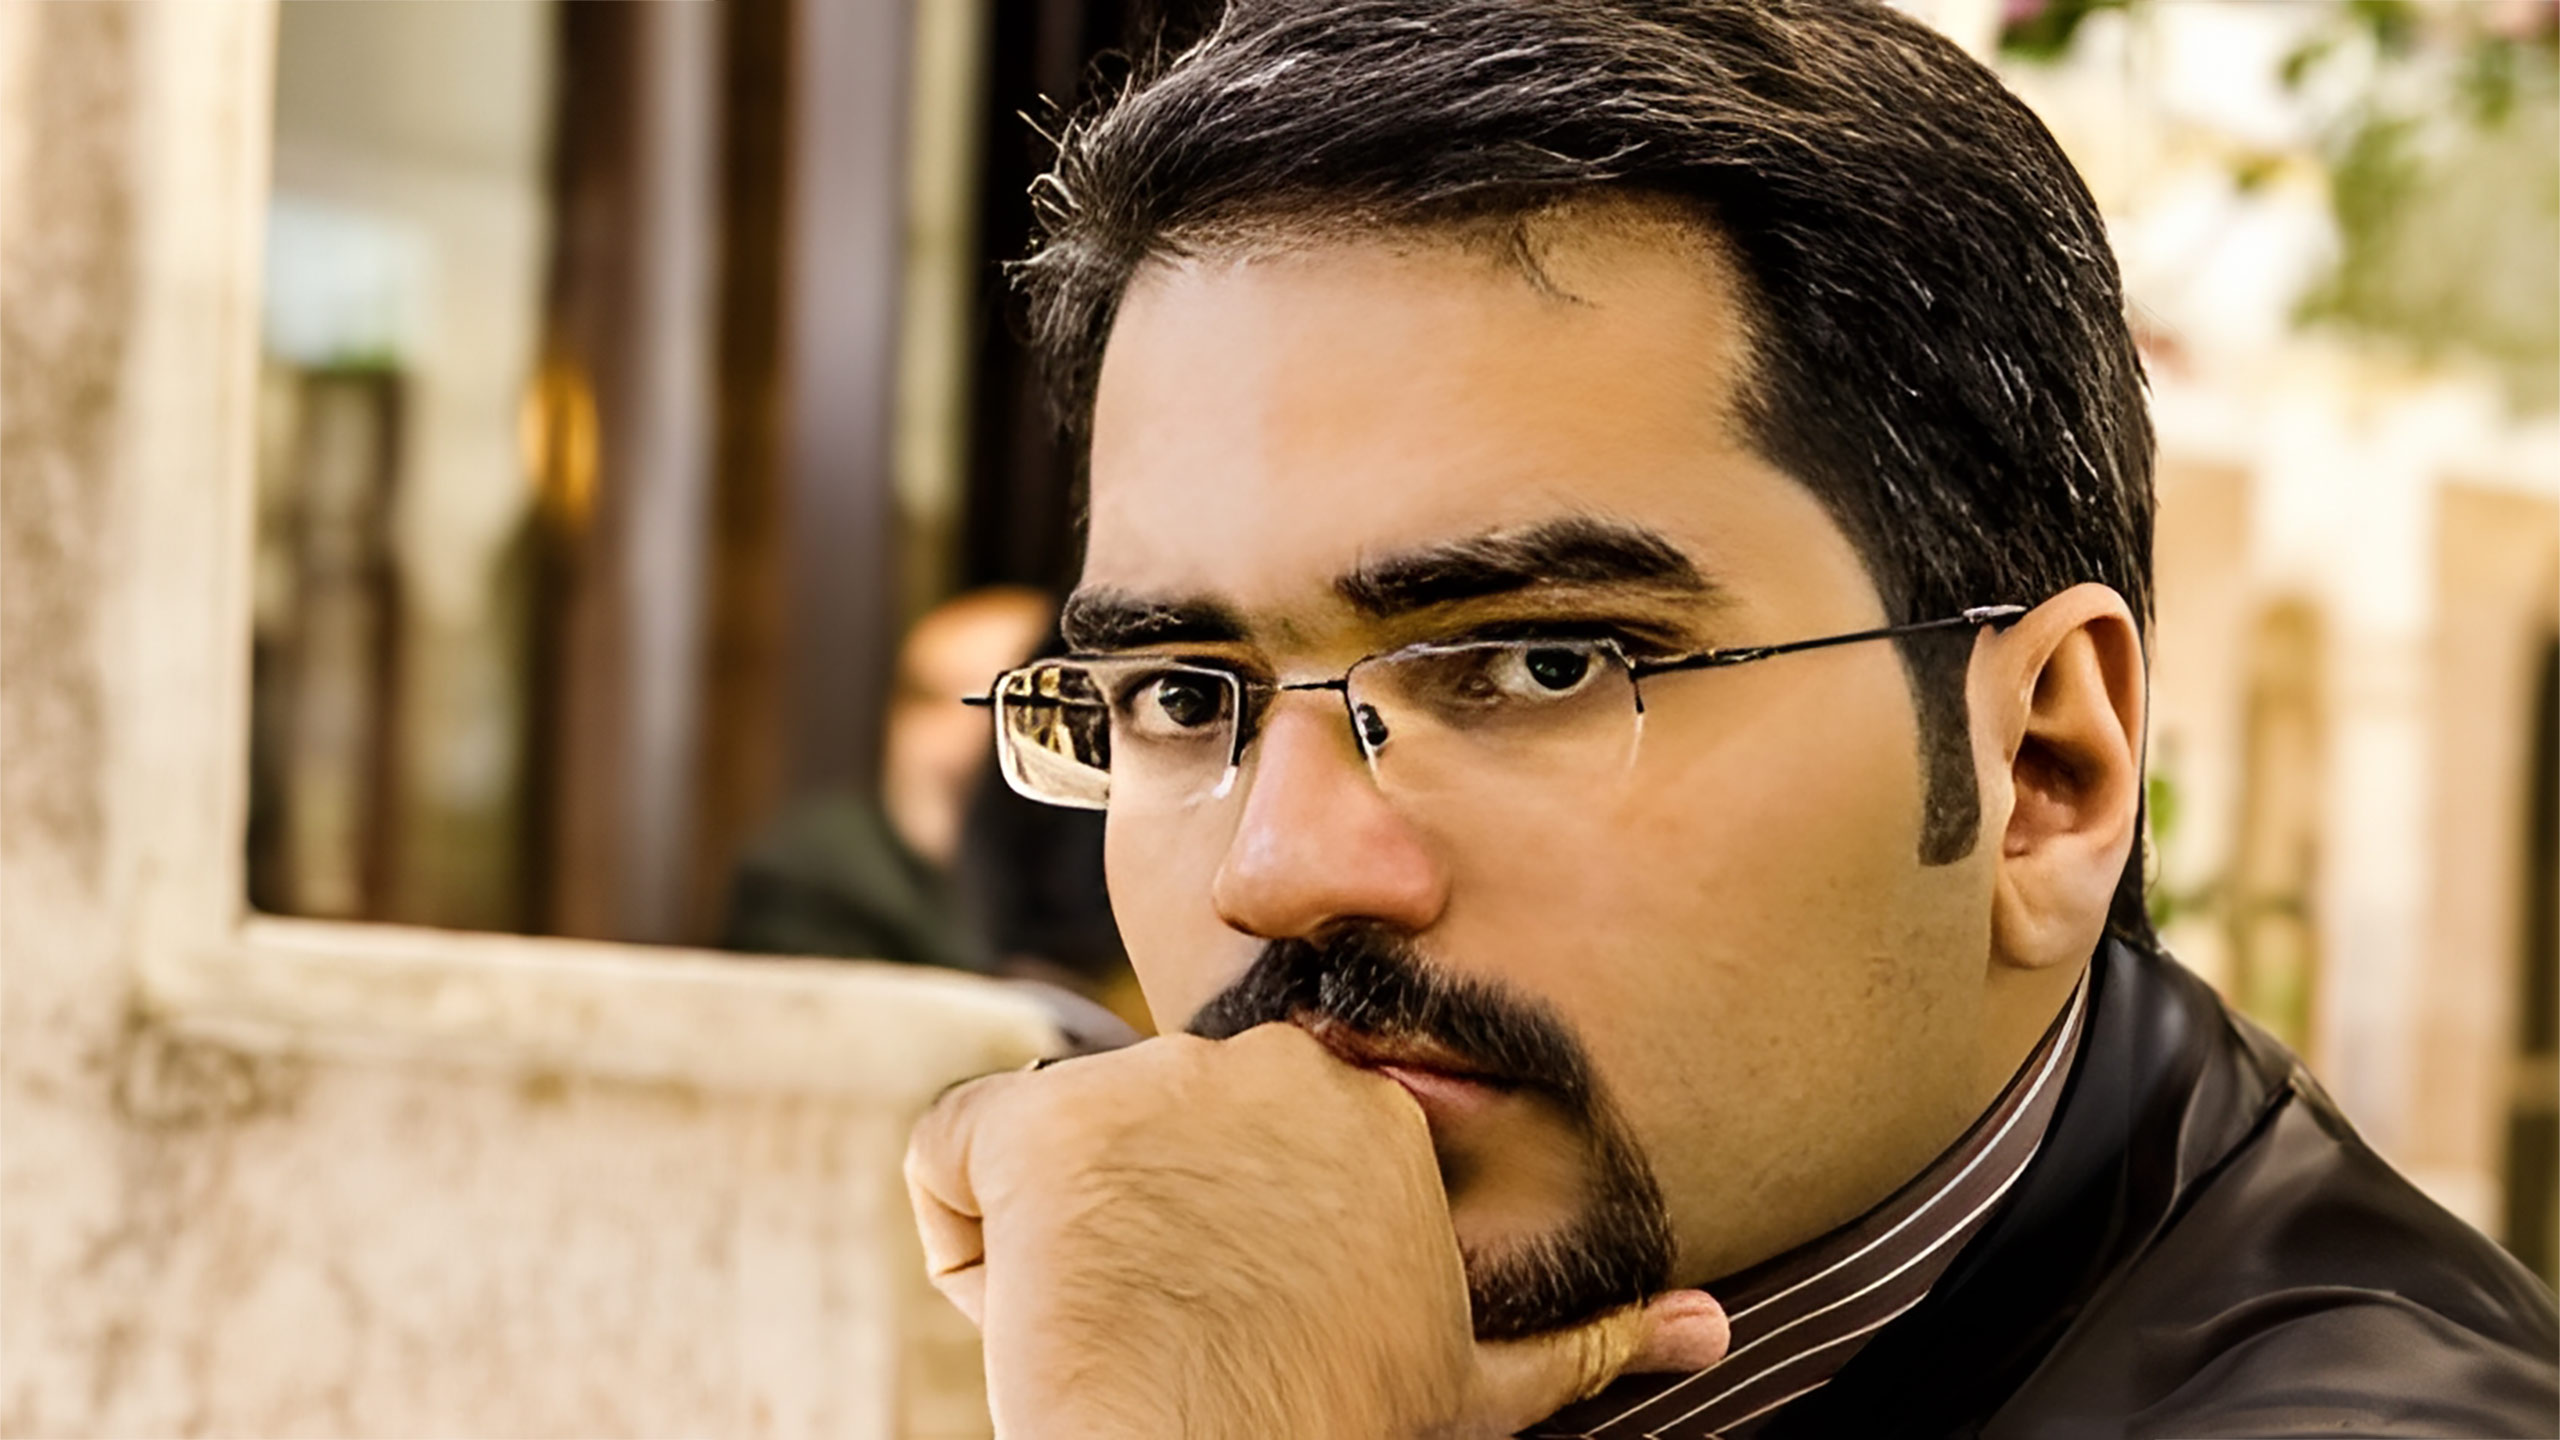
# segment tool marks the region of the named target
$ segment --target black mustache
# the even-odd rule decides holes
[[[1505,1084],[1542,1091],[1577,1116],[1591,1113],[1593,1075],[1584,1050],[1561,1020],[1541,1006],[1484,982],[1446,974],[1430,966],[1408,940],[1382,925],[1354,924],[1335,928],[1312,940],[1286,939],[1269,943],[1245,973],[1196,1012],[1185,1029],[1204,1038],[1225,1039],[1265,1023],[1322,1018],[1368,1038],[1424,1041],[1470,1069]]]

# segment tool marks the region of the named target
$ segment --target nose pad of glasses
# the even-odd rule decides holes
[[[1373,759],[1389,740],[1389,728],[1374,705],[1363,703],[1355,706],[1355,722],[1359,738],[1367,755]]]

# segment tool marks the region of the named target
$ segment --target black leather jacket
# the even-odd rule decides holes
[[[2366,1147],[2298,1060],[2170,960],[2109,941],[2094,960],[2092,1009],[2074,1072],[2044,1145],[1992,1225],[1975,1238],[1922,1303],[1880,1332],[1829,1385],[1782,1411],[1760,1437],[1975,1437],[2004,1440],[2122,1437],[2396,1436],[2560,1437],[2560,1339],[2551,1292],[2497,1246],[2428,1200]]]

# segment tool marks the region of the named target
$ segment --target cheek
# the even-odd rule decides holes
[[[1552,998],[1592,1046],[1632,1119],[1650,1142],[1679,1131],[1694,1154],[1700,1125],[1749,1128],[1739,1111],[1766,1099],[1773,1113],[1825,1107],[1800,1091],[1817,1076],[1897,1064],[1910,1035],[1901,1018],[1915,951],[1919,776],[1901,670],[1891,662],[1698,676],[1649,694],[1646,733],[1627,783],[1571,823],[1473,852],[1465,927],[1525,985]]]
[[[1911,708],[1898,664],[1808,664],[1791,673],[1782,659],[1751,673],[1699,675],[1655,703],[1637,780],[1624,797],[1621,826],[1630,836],[1631,859],[1647,872],[1626,900],[1639,905],[1644,897],[1704,915],[1718,948],[1745,943],[1773,957],[1860,933],[1889,935],[1888,918],[1916,867],[1920,781]]]
[[[1808,963],[1844,944],[1858,950],[1887,937],[1915,870],[1920,803],[1910,708],[1897,665],[1877,665],[1762,669],[1655,681],[1637,757],[1624,779],[1576,807],[1556,807],[1535,826],[1505,827],[1505,844],[1460,847],[1471,859],[1464,889],[1484,908],[1488,934],[1556,927],[1617,952],[1612,970],[1653,987],[1701,959],[1749,965],[1760,982],[1771,962],[1802,953]],[[1567,973],[1588,978],[1597,967],[1576,958]]]
[[[1211,901],[1213,881],[1232,829],[1233,817],[1222,812],[1185,820],[1111,818],[1105,830],[1105,872],[1114,916],[1144,999],[1160,1029],[1177,1026],[1243,971],[1259,947],[1220,922]]]

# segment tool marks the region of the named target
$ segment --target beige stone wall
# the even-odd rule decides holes
[[[890,1436],[984,1433],[971,1337],[921,1282],[896,1169],[908,1118],[943,1081],[1038,1054],[1055,1034],[1027,1002],[952,977],[245,918],[237,868],[245,729],[248,422],[270,14],[261,4],[5,4],[0,2],[0,808],[0,1435]]]

